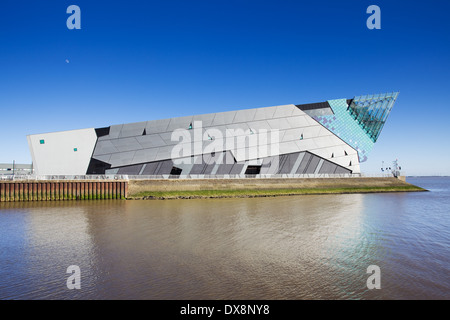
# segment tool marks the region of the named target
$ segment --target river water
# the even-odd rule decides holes
[[[0,299],[450,299],[450,178],[436,177],[419,177],[406,180],[431,192],[407,193],[319,195],[242,199],[180,200],[80,201],[0,204]],[[381,289],[368,289],[367,284],[369,265],[379,265]],[[71,274],[66,271],[70,265],[79,266],[81,289],[68,290],[66,283]]]

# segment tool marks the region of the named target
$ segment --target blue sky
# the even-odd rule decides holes
[[[380,173],[381,161],[390,163],[397,157],[407,175],[450,175],[450,106],[450,1],[368,1],[360,0],[328,1],[199,1],[91,1],[71,0],[15,1],[3,0],[0,9],[0,162],[31,163],[26,134],[86,128],[188,115],[277,105],[310,103],[365,94],[400,91],[400,95],[368,160],[360,166],[365,173]],[[376,3],[381,9],[381,30],[370,30],[366,27],[367,7]],[[81,30],[68,30],[66,8],[73,3],[81,8]]]

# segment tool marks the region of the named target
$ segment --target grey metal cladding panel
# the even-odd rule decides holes
[[[256,109],[246,109],[244,110],[239,110],[237,111],[235,116],[233,122],[234,123],[246,122],[253,121],[254,117],[256,113]]]
[[[147,121],[146,127],[145,127],[147,136],[148,135],[151,134],[161,133],[162,132],[166,132],[167,130],[167,128],[171,119],[160,119],[162,120],[157,120]]]
[[[95,148],[93,155],[96,156],[106,154],[117,153],[120,151],[112,144],[111,140],[104,140],[102,141],[98,140],[96,145]]]
[[[319,161],[318,165],[317,165],[315,170],[314,173],[314,174],[318,174],[325,161],[325,160],[321,158]]]
[[[202,174],[204,171],[207,165],[204,163],[200,163],[202,164],[194,164],[190,172],[190,174]]]
[[[235,157],[233,156],[232,152],[228,151],[226,151],[225,153],[224,160],[223,158],[224,162],[225,163],[230,164],[234,164],[236,161]]]
[[[161,165],[158,170],[156,174],[159,175],[166,174],[170,174],[171,170],[172,170],[173,164],[172,160],[166,160],[162,162]]]
[[[319,174],[322,173],[333,173],[331,172],[330,172],[331,164],[327,161],[325,160],[320,168],[318,172]]]
[[[277,118],[275,119],[268,119],[267,121],[271,128],[274,129],[283,130],[292,128],[291,127],[291,126],[287,120],[286,118]]]
[[[162,140],[167,146],[172,145],[178,144],[179,142],[183,142],[185,143],[191,141],[190,135],[187,141],[186,138],[185,138],[187,134],[189,134],[186,129],[186,131],[182,133],[183,138],[182,136],[179,141],[172,141],[172,132],[170,132],[160,133],[159,135]],[[177,135],[176,137],[178,137]]]
[[[174,146],[166,146],[164,147],[160,147],[158,148],[158,152],[156,156],[155,160],[159,161],[160,160],[172,159],[172,151]]]
[[[120,170],[117,168],[115,169],[109,169],[105,170],[105,174],[109,175],[113,175],[118,174],[116,173]]]
[[[250,133],[250,129],[247,123],[243,122],[245,123],[235,123],[226,125],[226,128],[229,130],[233,130],[240,135],[245,134],[243,135]],[[242,131],[242,132],[240,131],[241,129]]]
[[[298,156],[295,162],[292,167],[290,172],[291,174],[295,174],[301,162],[302,161],[305,154],[305,152],[298,152]]]
[[[282,168],[284,164],[286,159],[286,155],[282,154],[284,155],[279,155],[278,162],[279,163],[272,163],[276,165],[276,172],[273,172],[275,168],[275,166],[272,167],[274,168],[271,168],[272,173],[279,174],[281,169]]]
[[[110,159],[110,163],[112,167],[119,167],[131,164],[133,159],[136,152],[134,151],[130,151],[128,152],[116,153],[112,154]]]
[[[311,154],[307,152],[303,158],[302,162],[300,164],[296,172],[298,174],[302,174],[304,173],[307,166],[310,161],[312,155]]]
[[[279,156],[274,156],[268,157],[263,159],[263,163],[261,167],[261,174],[275,174],[279,173],[281,165],[282,159],[286,159],[286,157],[283,157],[283,155]]]
[[[163,146],[166,146],[166,144],[159,134],[150,134],[152,135],[147,135],[135,137],[138,142],[142,147],[143,148],[151,148]]]
[[[143,164],[139,164],[141,165],[135,165],[123,167],[119,168],[118,173],[119,174],[136,175],[138,175],[143,166]]]
[[[279,147],[279,153],[281,154],[285,154],[297,152],[302,151],[298,146],[296,142],[298,141],[287,141],[285,142],[281,142],[278,147]]]
[[[107,163],[109,163],[109,159],[110,161],[111,154],[105,154],[107,155],[103,155],[95,156],[95,155],[91,158],[93,158],[100,161]]]
[[[160,162],[150,162],[152,163],[147,163],[145,168],[143,172],[142,171],[142,175],[153,175],[157,174],[155,173],[159,166]]]
[[[206,132],[210,133],[214,136],[220,133],[220,134],[222,137],[226,137],[226,133],[227,127],[226,125],[217,125],[219,126],[214,126],[203,128],[203,133],[202,131],[201,137],[199,137],[201,135],[193,134],[192,135],[192,140],[194,141],[198,141],[199,138],[201,138],[202,141]]]
[[[150,148],[152,149],[147,149],[137,150],[131,162],[129,162],[134,164],[138,163],[144,163],[148,162],[155,161],[156,157],[157,154],[159,149],[157,148]]]
[[[216,159],[212,157],[211,154],[204,154],[199,158],[202,158],[202,162],[206,164],[210,164],[213,162],[210,162],[215,160]]]
[[[216,172],[217,175],[221,175],[230,174],[231,169],[233,168],[234,164],[222,163],[224,164],[220,164]]]
[[[282,106],[277,106],[276,110],[273,116],[273,118],[281,118],[290,117],[292,114],[294,110],[295,106],[293,105],[280,105]]]
[[[212,114],[195,115],[192,120],[193,122],[200,121],[201,121],[202,126],[203,128],[211,126],[214,119],[216,115],[216,113],[210,113]]]
[[[166,129],[166,132],[172,132],[173,130],[180,129],[188,129],[190,124],[192,123],[193,116],[187,116],[183,117],[171,118],[169,124]]]
[[[243,168],[245,164],[243,163],[235,163],[232,168],[229,174],[239,174],[241,173]]]
[[[114,145],[119,152],[123,152],[137,150],[143,149],[142,147],[134,137],[130,137],[128,138],[123,138],[110,140],[113,145]]]
[[[292,128],[302,128],[308,126],[310,126],[309,122],[307,121],[305,116],[303,115],[298,115],[300,116],[296,116],[288,117],[287,120],[288,122]]]
[[[228,111],[230,112],[226,112],[216,113],[214,119],[212,123],[212,126],[215,126],[229,124],[233,123],[233,121],[237,111]]]
[[[261,166],[261,170],[260,173],[263,174],[268,174],[269,170],[271,166],[271,161],[273,157],[267,157],[263,159],[263,162]]]
[[[262,168],[266,167],[270,167],[271,162],[272,162],[275,157],[273,156],[269,156],[271,157],[266,157],[262,159]]]
[[[287,155],[283,154],[279,156],[279,162],[278,167],[279,165],[277,173],[280,173],[280,171],[284,164],[287,158]]]
[[[119,138],[120,132],[122,128],[123,125],[121,124],[119,125],[114,125],[110,126],[110,128],[109,135],[103,136],[98,139],[101,140],[112,139]]]
[[[269,174],[277,174],[279,170],[280,166],[280,157],[278,156],[274,156],[271,162],[270,168],[269,168],[266,173]]]
[[[283,162],[282,166],[279,171],[280,174],[290,173],[299,155],[299,153],[294,153],[290,154],[287,154],[284,161]]]
[[[302,135],[304,131],[304,128],[295,128],[293,129],[289,129],[285,130],[284,134],[280,142],[285,142],[289,141],[300,140]]]
[[[325,173],[328,174],[333,174],[335,171],[337,167],[337,165],[326,160],[325,160],[322,166],[319,171],[319,174]]]
[[[139,122],[135,123],[123,124],[119,137],[122,138],[136,136],[142,135],[143,132],[146,127],[147,122]]]
[[[206,165],[206,166],[203,173],[208,175],[211,174],[211,173],[215,166],[215,163],[211,164]]]
[[[337,166],[337,167],[334,173],[337,174],[347,174],[351,173],[351,170],[344,168],[340,166]]]
[[[267,121],[263,120],[258,120],[260,121],[252,121],[247,123],[248,127],[253,130],[262,130],[264,129],[268,131],[272,129],[271,128]]]
[[[272,119],[277,108],[276,105],[275,107],[271,107],[257,108],[255,114],[254,118],[253,121],[262,120]]]
[[[318,157],[313,155],[311,161],[309,163],[308,167],[306,169],[305,174],[313,174],[315,171],[321,159],[321,158]]]
[[[203,162],[203,155],[201,154],[202,155],[193,156],[189,157],[190,159],[191,157],[191,161],[194,165],[197,164],[202,164]],[[184,158],[183,159],[189,158],[187,157],[186,157]]]

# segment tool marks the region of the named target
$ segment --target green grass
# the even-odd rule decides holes
[[[129,195],[127,199],[175,199],[198,198],[232,198],[255,197],[287,196],[290,195],[324,194],[336,194],[359,193],[401,192],[422,191],[427,191],[424,189],[411,185],[405,186],[381,187],[363,187],[341,188],[331,188],[281,189],[256,189],[234,190],[208,190],[186,191],[153,191],[141,192],[133,195]]]

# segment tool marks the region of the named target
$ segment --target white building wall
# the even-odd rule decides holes
[[[85,175],[97,140],[97,136],[93,127],[88,129],[84,129],[49,133],[29,135],[27,137],[36,175]]]

